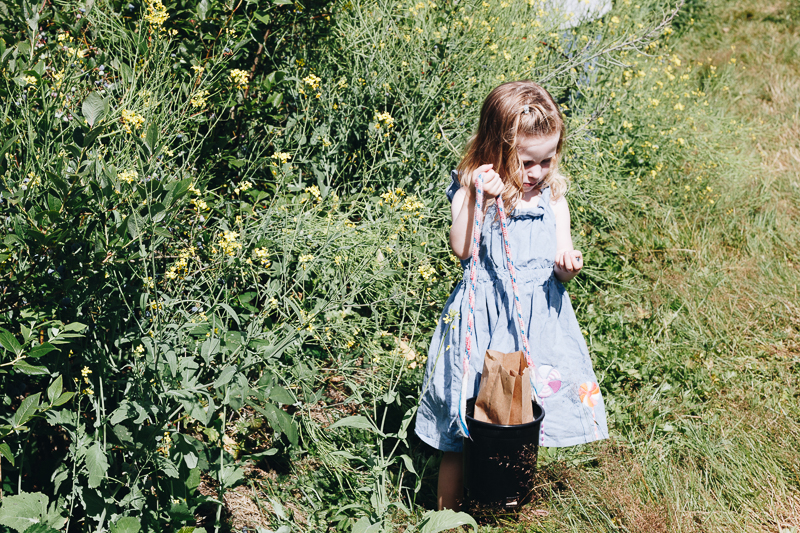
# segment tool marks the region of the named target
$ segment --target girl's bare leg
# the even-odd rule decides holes
[[[449,509],[459,512],[461,502],[463,495],[463,461],[461,452],[444,452],[439,471],[438,484],[438,510]]]

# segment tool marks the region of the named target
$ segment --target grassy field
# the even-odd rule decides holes
[[[702,373],[701,383],[687,383],[684,390],[667,389],[657,381],[617,400],[625,402],[639,424],[617,425],[608,443],[545,455],[541,475],[541,497],[525,524],[497,523],[499,529],[518,527],[520,531],[740,531],[791,532],[800,530],[800,312],[797,295],[800,265],[800,6],[790,2],[711,2],[697,7],[690,25],[679,38],[676,51],[683,60],[721,67],[735,63],[726,89],[715,94],[712,105],[731,120],[748,127],[747,140],[740,145],[740,156],[715,186],[728,201],[726,209],[710,216],[695,212],[672,213],[659,220],[634,220],[626,230],[630,241],[653,226],[674,238],[664,249],[630,248],[632,259],[647,279],[647,288],[637,295],[621,291],[613,296],[660,317],[664,324],[647,342],[652,357]],[[708,156],[699,150],[693,155],[699,160]],[[706,382],[707,390],[692,388]]]

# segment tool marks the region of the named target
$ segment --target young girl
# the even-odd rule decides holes
[[[537,395],[545,411],[540,444],[544,446],[570,446],[608,437],[603,403],[586,345],[563,283],[573,278],[583,268],[582,253],[572,247],[570,216],[565,196],[568,180],[557,171],[565,135],[564,123],[557,104],[546,90],[530,80],[502,84],[492,91],[483,104],[477,133],[472,137],[447,193],[452,203],[451,248],[462,261],[464,277],[447,302],[430,347],[424,382],[426,386],[418,412],[415,431],[423,441],[444,452],[439,472],[438,507],[458,510],[463,489],[462,438],[458,418],[469,304],[470,264],[476,200],[475,185],[480,176],[483,184],[484,208],[474,302],[473,355],[469,364],[474,383],[467,383],[467,398],[476,397],[486,349],[510,352],[522,349],[512,287],[494,198],[502,196],[508,218],[509,242],[522,309],[523,321],[535,367],[532,371]]]

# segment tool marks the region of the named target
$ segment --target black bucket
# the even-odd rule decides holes
[[[497,425],[479,421],[473,419],[475,398],[467,400],[466,421],[471,438],[464,438],[463,454],[464,466],[464,491],[465,503],[468,508],[488,508],[514,510],[530,501],[540,439],[541,424],[545,414],[543,408],[537,403],[533,402],[534,422],[518,425]]]

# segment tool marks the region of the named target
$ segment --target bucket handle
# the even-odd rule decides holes
[[[463,372],[459,405],[459,423],[462,434],[469,439],[469,432],[466,422],[466,409],[467,391],[469,380],[469,364],[473,351],[472,341],[474,325],[474,310],[477,267],[479,256],[481,231],[483,220],[483,175],[481,172],[477,177],[475,185],[476,191],[476,199],[470,272],[470,282],[468,296],[469,306],[465,344],[465,352],[462,358]],[[502,196],[497,196],[495,200],[500,221],[507,267],[511,278],[512,287],[520,334],[527,364],[530,369],[529,376],[535,401],[539,402],[539,396],[534,381],[534,367],[524,323],[511,248],[509,244],[508,227]]]

